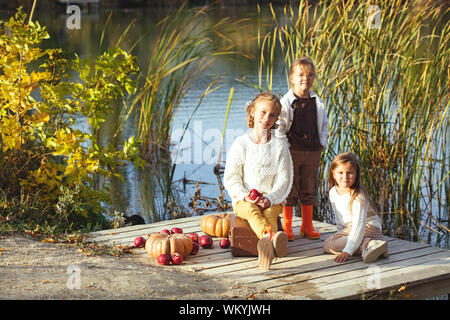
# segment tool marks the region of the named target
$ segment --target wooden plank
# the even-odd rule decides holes
[[[286,257],[280,258],[274,261],[270,271],[260,270],[257,258],[237,259],[233,259],[233,262],[227,262],[217,261],[208,265],[208,267],[203,268],[202,271],[209,274],[219,274],[224,273],[240,274],[236,277],[240,277],[246,273],[257,274],[272,273],[279,269],[289,270],[288,268],[296,267],[312,261],[310,261],[312,257],[324,255],[323,246],[323,240],[327,238],[330,234],[321,234],[321,240],[314,240],[302,238],[295,241],[302,241],[302,244],[293,247],[289,247],[288,254]],[[209,268],[214,268],[214,270],[208,271]],[[238,264],[241,262],[247,265]],[[353,258],[357,260],[361,258]]]
[[[442,295],[448,295],[450,292],[450,278],[443,278],[439,276],[435,278],[429,278],[424,282],[408,282],[407,285],[403,285],[396,287],[389,289],[390,290],[365,293],[365,298],[368,299],[386,300],[387,299],[408,299],[423,300],[432,297],[436,297]]]
[[[444,252],[432,247],[418,248],[420,249],[408,250],[391,254],[389,258],[385,259],[380,259],[371,264],[367,264],[361,261],[356,261],[352,263],[338,264],[333,261],[333,256],[328,260],[321,262],[324,266],[322,269],[315,269],[305,272],[287,274],[283,277],[279,277],[273,280],[255,279],[260,281],[252,281],[257,285],[264,288],[276,288],[291,285],[305,281],[312,281],[317,279],[317,283],[325,284],[326,283],[332,283],[349,279],[353,277],[366,276],[373,270],[381,271],[383,269],[395,267],[394,263],[402,263],[404,266],[409,264],[408,260],[423,257],[428,260],[427,256],[435,254],[446,254]]]
[[[133,230],[125,232],[116,233],[114,230],[110,233],[106,235],[102,235],[92,238],[88,239],[92,242],[112,243],[121,244],[132,244],[135,237],[141,236],[145,236],[152,233],[158,232],[167,227],[170,231],[170,226],[164,226],[158,227],[157,227]],[[176,225],[177,227],[181,227],[184,233],[189,233],[193,232],[200,233],[201,231],[199,226],[194,222],[181,225]]]
[[[89,233],[90,241],[95,242],[106,242],[104,243],[115,241],[118,243],[123,244],[130,240],[120,240],[144,235],[148,233],[157,232],[165,228],[169,229],[176,226],[181,228],[186,232],[201,232],[200,227],[200,222],[203,216],[195,216],[193,217],[189,217],[177,219],[158,222],[150,224],[138,225],[131,226],[114,229],[105,230]],[[336,231],[336,227],[325,223],[315,221],[314,224],[320,232]],[[293,228],[298,229],[301,224],[301,219],[296,216],[293,220]]]
[[[450,275],[450,250],[440,249],[421,243],[415,243],[385,236],[381,238],[389,242],[390,258],[380,259],[369,265],[362,262],[360,257],[352,257],[346,263],[338,264],[334,262],[334,256],[323,252],[323,242],[336,230],[336,226],[314,221],[315,228],[321,232],[321,239],[315,240],[299,237],[288,243],[288,256],[275,260],[270,271],[260,270],[257,257],[232,257],[229,249],[219,248],[219,238],[213,238],[214,244],[212,249],[201,249],[196,256],[190,256],[179,268],[213,276],[219,276],[256,289],[274,293],[278,292],[289,298],[339,299],[344,298],[361,298],[361,293],[381,296],[404,281],[410,290],[425,295],[448,290]],[[185,233],[195,232],[201,235],[200,222],[203,216],[197,216],[102,231],[92,233],[90,240],[94,242],[132,245],[134,238],[176,226],[182,228]],[[364,287],[371,275],[368,271],[375,269],[383,279],[382,285],[373,290]],[[293,217],[293,228],[296,233],[301,223],[301,218]],[[147,254],[144,249],[137,249],[135,253]],[[399,273],[403,277],[395,277]]]
[[[257,261],[257,257],[232,257],[229,249],[225,252],[219,254],[221,255],[216,255],[205,258],[192,257],[194,258],[187,260],[185,262],[197,265],[192,270],[198,271],[202,271],[209,274],[217,274],[223,272],[231,272],[235,269],[242,269],[249,268],[250,263],[252,267]],[[309,248],[317,248],[321,247],[321,241],[315,241],[306,245],[307,247],[303,248],[293,243],[289,243],[291,250],[305,251]],[[209,270],[215,268],[221,268],[226,270],[218,272],[212,271]],[[206,250],[200,250],[201,252]]]
[[[363,292],[367,294],[371,292],[386,291],[401,284],[424,283],[429,279],[437,278],[446,279],[450,278],[450,258],[447,252],[441,251],[428,255],[409,259],[401,261],[395,262],[389,266],[384,266],[380,274],[379,283],[374,283],[370,276],[374,277],[374,274],[369,274],[365,271],[359,271],[360,273],[365,272],[356,278],[351,278],[347,280],[321,283],[321,280],[309,280],[274,289],[269,289],[269,292],[275,291],[290,295],[297,299],[340,299],[361,298]],[[345,274],[351,277],[350,272]]]
[[[338,266],[345,266],[344,269],[348,271],[350,265],[361,261],[361,257],[355,256],[351,257],[348,261],[342,264],[337,264],[334,260],[334,255],[327,254],[323,252],[322,246],[316,248],[318,249],[301,253],[295,252],[290,252],[286,257],[279,259],[272,264],[271,270],[263,272],[259,269],[257,261],[251,266],[256,270],[245,269],[235,270],[229,278],[241,278],[248,282],[256,282],[271,279],[275,279],[283,277],[288,277],[306,272],[314,272],[318,270],[329,268],[334,268]],[[423,247],[427,247],[427,245],[417,246],[417,244],[397,239],[391,238],[389,241],[389,251],[391,256],[400,253],[411,250],[415,250]],[[247,273],[249,276],[244,277]],[[333,272],[335,268],[330,271]],[[385,260],[389,259],[381,259]]]
[[[213,247],[210,249],[202,249],[202,248],[198,251],[197,255],[189,257],[185,262],[188,264],[198,264],[202,262],[214,260],[218,265],[222,265],[227,262],[234,263],[229,261],[229,260],[234,258],[231,255],[231,249],[224,249],[220,248],[219,244],[220,238],[213,238]],[[305,238],[299,238],[294,241],[288,243],[288,247],[298,251],[307,250],[303,247],[295,249],[296,247],[305,245],[309,245],[312,243],[316,243],[317,248],[322,246],[320,240],[312,240]],[[257,257],[242,257],[243,259],[248,260],[257,260]],[[144,249],[136,252],[145,253]],[[240,257],[235,257],[236,261],[240,259]],[[324,234],[325,237],[332,233],[327,233],[329,234]],[[199,235],[204,233],[199,233]],[[224,260],[226,261],[219,261]]]
[[[260,269],[259,268],[257,257],[232,257],[232,260],[225,261],[217,259],[207,265],[203,265],[200,269],[206,273],[212,274],[229,273],[236,274],[239,279],[242,275],[238,271],[247,272],[252,274],[258,274],[266,272]],[[323,246],[323,240],[313,240],[305,238],[300,238],[288,243],[289,252],[287,256],[276,260],[273,265],[289,259],[301,257],[315,256],[324,254],[322,246]],[[213,268],[222,268],[212,271],[207,270]],[[323,234],[323,237],[327,238],[329,234]]]
[[[232,257],[230,253],[227,259],[216,259],[210,262],[206,265],[201,265],[201,270],[209,274],[217,274],[229,272],[233,272],[236,270],[246,269],[246,268],[258,266],[258,261],[257,257]],[[292,242],[288,242],[288,246],[290,254],[297,253],[311,249],[315,249],[319,250],[318,253],[323,253],[322,244],[322,240],[314,240],[303,238],[299,238]],[[220,271],[206,271],[213,268],[220,268]],[[327,234],[323,234],[324,238],[328,236]],[[259,270],[256,272],[260,272],[263,270]],[[251,266],[247,265],[249,262]]]
[[[152,230],[153,229],[162,229],[171,226],[186,224],[190,224],[190,222],[197,221],[199,225],[202,216],[196,216],[192,217],[188,217],[171,220],[167,220],[153,223],[149,224],[143,224],[112,229],[102,230],[90,233],[92,240],[99,236],[106,236],[113,232],[118,234],[136,231],[139,230],[143,230],[143,232],[148,229]]]

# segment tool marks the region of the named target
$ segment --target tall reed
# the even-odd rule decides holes
[[[273,90],[273,72],[284,72],[288,84],[288,69],[293,60],[302,56],[308,56],[315,62],[319,78],[313,89],[325,100],[330,124],[330,134],[320,170],[320,205],[317,218],[333,221],[327,202],[328,188],[326,178],[329,163],[336,154],[346,151],[352,151],[358,155],[363,171],[363,182],[384,218],[386,234],[414,240],[435,238],[437,243],[445,237],[448,245],[449,180],[449,105],[448,96],[450,24],[448,18],[449,9],[443,5],[436,5],[431,1],[418,5],[413,1],[376,1],[380,11],[378,28],[369,28],[369,7],[372,1],[321,1],[313,6],[307,1],[301,0],[297,8],[287,5],[281,13],[276,13],[271,5],[273,29],[261,37],[260,48],[260,87],[265,74],[267,90]],[[274,67],[275,55],[282,55],[283,69],[279,71]]]
[[[141,82],[137,91],[125,113],[124,120],[135,119],[137,136],[143,143],[142,155],[146,160],[149,167],[144,170],[150,170],[151,185],[145,186],[146,190],[152,190],[151,197],[157,199],[156,194],[161,193],[164,203],[159,205],[152,203],[149,211],[153,212],[164,206],[167,209],[169,203],[176,203],[175,196],[172,192],[172,182],[175,166],[170,156],[170,132],[173,115],[181,104],[186,94],[215,59],[219,55],[235,54],[234,48],[235,44],[229,37],[231,33],[238,32],[243,19],[233,20],[229,18],[225,18],[215,23],[209,22],[208,12],[212,9],[207,6],[199,8],[187,8],[184,4],[176,11],[168,15],[155,26],[155,30],[158,35],[156,39],[146,42],[150,44],[148,65],[141,72]],[[196,111],[206,96],[218,88],[218,78],[206,84],[204,92],[199,98],[199,102]],[[159,217],[164,220],[165,213],[161,212]],[[142,38],[139,45],[144,43]],[[148,196],[148,192],[142,191]]]
[[[233,53],[233,43],[223,34],[228,30],[232,30],[240,21],[232,22],[226,18],[211,26],[203,26],[208,24],[208,12],[210,8],[206,6],[199,9],[187,9],[184,4],[174,13],[167,16],[156,25],[157,39],[150,43],[149,54],[149,61],[146,69],[142,71],[142,83],[127,112],[127,117],[135,112],[137,121],[138,137],[145,145],[144,155],[149,161],[152,156],[155,146],[164,147],[168,146],[170,142],[170,126],[173,115],[188,91],[199,77],[210,65],[216,56]]]

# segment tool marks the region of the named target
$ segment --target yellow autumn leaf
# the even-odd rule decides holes
[[[46,238],[42,240],[41,241],[41,242],[46,243],[54,243],[57,241],[54,239],[50,238]]]
[[[76,167],[75,169],[74,165],[69,165],[65,168],[64,175],[65,176],[69,176],[73,175],[76,171]]]
[[[402,286],[396,291],[400,292],[403,292],[406,288],[405,284],[404,286]]]
[[[46,122],[50,121],[50,115],[47,113],[41,113],[36,115],[36,121],[39,122]]]

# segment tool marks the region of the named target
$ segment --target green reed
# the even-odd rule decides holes
[[[132,113],[136,117],[138,137],[144,144],[143,156],[150,162],[153,156],[157,154],[156,150],[161,147],[166,149],[170,143],[170,126],[173,115],[188,91],[199,77],[210,65],[218,55],[234,54],[232,41],[225,36],[227,30],[233,30],[241,21],[232,21],[226,18],[211,26],[207,26],[209,6],[198,9],[187,9],[184,5],[175,12],[170,14],[154,27],[158,35],[154,41],[149,41],[151,46],[148,51],[149,59],[147,67],[141,73],[142,82],[137,93],[127,111],[127,119]]]
[[[302,0],[296,8],[286,5],[281,13],[276,13],[271,6],[273,29],[265,35],[261,35],[259,74],[262,87],[262,75],[266,76],[267,90],[273,90],[274,55],[279,54],[283,60],[283,70],[288,84],[288,69],[293,60],[305,55],[310,57],[315,62],[318,76],[314,89],[327,102],[330,134],[320,170],[320,205],[317,217],[333,221],[327,203],[328,186],[326,182],[328,166],[335,154],[347,151],[355,152],[361,161],[363,182],[383,216],[386,234],[416,240],[421,239],[428,233],[428,239],[435,235],[438,243],[444,236],[448,242],[449,182],[449,107],[448,96],[450,23],[448,19],[449,9],[442,5],[434,5],[432,1],[417,5],[412,1],[376,1],[381,10],[379,28],[368,28],[368,9],[371,1],[322,1],[313,6],[307,1]]]
[[[142,155],[148,166],[138,174],[146,177],[147,183],[141,186],[140,194],[142,198],[152,199],[145,211],[151,212],[154,220],[165,219],[164,215],[172,212],[175,207],[178,216],[183,210],[174,192],[172,183],[176,165],[172,161],[170,154],[170,133],[173,116],[188,92],[217,56],[235,54],[234,48],[235,42],[228,37],[232,34],[239,31],[240,26],[245,19],[232,20],[228,17],[212,24],[208,15],[211,8],[207,6],[199,8],[188,8],[184,5],[176,11],[169,14],[159,22],[149,34],[157,34],[156,39],[147,39],[143,36],[139,41],[139,46],[149,42],[148,55],[148,65],[141,70],[140,81],[137,91],[125,111],[124,121],[134,119],[138,139],[143,142]],[[206,96],[221,86],[218,76],[205,85],[205,89],[199,100],[194,112],[200,107]],[[164,208],[164,213],[159,208]],[[161,193],[161,197],[156,196]]]

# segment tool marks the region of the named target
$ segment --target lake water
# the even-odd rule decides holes
[[[190,124],[182,142],[182,151],[179,155],[173,181],[175,190],[182,190],[176,193],[180,213],[193,213],[189,203],[197,188],[193,182],[185,184],[180,180],[200,181],[201,195],[210,198],[216,198],[219,194],[218,179],[214,172],[220,146],[230,88],[235,89],[227,123],[222,160],[226,158],[226,149],[233,141],[235,137],[244,133],[246,129],[244,105],[247,101],[251,100],[259,91],[244,83],[258,84],[257,59],[251,60],[240,55],[218,57],[188,93],[173,117],[172,136],[174,142],[179,141],[179,135],[185,126],[189,118],[193,116]],[[69,15],[64,12],[46,11],[36,11],[34,17],[42,26],[46,26],[51,38],[43,43],[44,48],[59,47],[65,50],[69,59],[76,53],[79,57],[95,57],[99,52],[100,38],[108,15],[113,12],[105,34],[104,44],[112,44],[132,20],[136,19],[136,23],[130,34],[130,42],[147,32],[168,13],[168,8],[145,8],[127,9],[114,8],[105,10],[81,11],[81,28],[69,30],[65,24]],[[152,180],[152,173],[135,170],[134,166],[130,165],[120,170],[125,178],[124,182],[114,181],[111,188],[115,206],[110,211],[118,210],[128,215],[141,214],[147,222],[169,219],[170,215],[164,213],[164,200],[161,192]],[[226,17],[237,19],[257,16],[257,7],[240,7],[213,8],[207,15],[206,23],[211,25]],[[256,40],[246,40],[257,35],[257,24],[246,29],[248,33],[237,35],[239,42],[238,49],[255,56],[258,54]],[[140,66],[147,64],[152,47],[150,35],[148,43],[140,43],[132,54],[137,55]],[[208,95],[194,115],[193,113],[204,90],[220,74],[219,84],[225,85]],[[118,114],[112,113],[101,132],[103,141],[107,141],[114,132]],[[274,78],[274,89],[279,82],[279,92],[284,92],[286,88],[284,77],[280,74]],[[124,128],[124,136],[134,135],[134,128],[130,126]],[[14,12],[0,12],[0,18],[7,19]],[[231,201],[226,191],[224,200]]]
[[[128,215],[141,214],[148,223],[193,213],[189,204],[197,189],[195,182],[200,182],[201,195],[215,200],[219,195],[219,177],[213,173],[218,159],[230,88],[235,88],[228,120],[223,148],[222,165],[226,155],[226,151],[236,137],[247,131],[244,107],[247,101],[252,100],[258,91],[247,83],[258,84],[258,62],[238,55],[217,58],[195,85],[189,92],[176,112],[172,124],[172,137],[174,142],[178,142],[180,134],[189,119],[192,119],[180,147],[172,187],[175,191],[177,208],[170,215],[164,207],[165,199],[163,192],[155,181],[155,173],[165,169],[137,171],[132,165],[123,168],[124,182],[114,181],[111,186],[111,194],[114,201],[114,207],[110,211],[118,210]],[[50,12],[36,11],[35,18],[42,26],[47,26],[51,39],[44,43],[43,47],[60,47],[67,51],[69,59],[75,53],[81,57],[93,57],[99,53],[99,41],[104,26],[111,9],[112,17],[109,23],[104,42],[108,44],[112,44],[131,21],[136,18],[136,23],[130,33],[134,38],[147,32],[167,14],[167,8],[150,8],[122,9],[114,8],[81,13],[81,29],[69,30],[66,26],[67,14],[63,12]],[[257,7],[228,7],[215,8],[208,14],[207,23],[212,25],[225,17],[240,18],[257,16]],[[258,53],[256,40],[249,40],[257,35],[257,25],[249,25],[245,34],[236,35],[239,41],[238,49],[256,57]],[[274,72],[273,91],[282,95],[288,90],[281,62],[277,62],[279,72]],[[218,75],[224,86],[208,95],[194,115],[194,111],[204,90]],[[141,43],[133,53],[138,57],[141,67],[148,61],[152,43]],[[112,113],[102,131],[103,139],[108,140],[116,128],[118,114]],[[134,135],[134,128],[129,126],[124,129],[124,136]],[[0,12],[0,19],[9,18],[12,12]],[[263,8],[267,18],[269,15],[267,8]],[[225,191],[225,201],[231,200]]]

